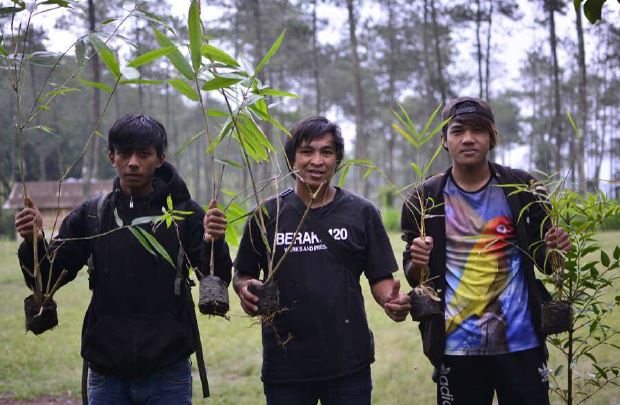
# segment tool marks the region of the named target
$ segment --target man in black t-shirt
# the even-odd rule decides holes
[[[377,209],[367,200],[329,184],[343,156],[344,144],[339,127],[322,117],[311,117],[297,124],[285,146],[286,156],[295,179],[295,188],[270,199],[248,220],[235,263],[234,287],[245,313],[256,316],[258,298],[248,290],[248,286],[262,284],[258,279],[262,270],[264,276],[268,276],[269,258],[263,240],[274,241],[272,248],[277,262],[287,248],[291,248],[275,278],[280,294],[280,309],[271,322],[264,323],[262,330],[263,354],[262,377],[267,404],[316,404],[319,399],[322,404],[370,404],[371,388],[370,364],[375,360],[372,334],[368,327],[359,280],[362,272],[369,281],[374,298],[392,320],[404,321],[409,309],[409,297],[399,292],[400,284],[391,274],[398,269],[391,246]],[[259,214],[263,215],[267,235],[261,236]],[[309,204],[307,218],[301,220]]]

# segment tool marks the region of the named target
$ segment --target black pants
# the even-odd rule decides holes
[[[548,387],[548,372],[542,350],[536,348],[528,350],[501,355],[483,356],[445,356],[441,365],[437,370],[437,405],[491,405],[495,390],[500,405],[549,405]]]

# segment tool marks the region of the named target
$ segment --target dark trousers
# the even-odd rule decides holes
[[[370,366],[362,370],[350,375],[333,379],[317,381],[276,384],[264,383],[264,392],[266,397],[267,405],[316,405],[320,399],[321,405],[370,405],[371,401],[371,393],[372,387]]]
[[[528,350],[506,354],[485,356],[445,356],[441,366],[437,370],[437,405],[491,405],[495,391],[500,405],[548,405],[549,372],[541,349],[536,348]]]
[[[111,375],[104,375],[90,369],[88,376],[88,391],[89,405],[192,405],[192,384],[191,367],[189,359],[184,359],[164,369],[144,377],[136,378],[123,378]]]

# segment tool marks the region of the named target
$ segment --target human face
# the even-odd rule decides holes
[[[163,164],[165,160],[165,155],[158,156],[155,148],[153,145],[124,150],[120,150],[116,147],[114,152],[109,152],[109,158],[111,162],[116,169],[120,180],[121,188],[127,193],[133,196],[141,196],[146,195],[152,191],[152,182],[155,170]]]
[[[309,187],[312,191],[316,191],[320,185],[324,182],[328,184],[335,172],[337,165],[336,149],[334,144],[333,135],[330,133],[326,133],[310,142],[304,141],[296,150],[293,168],[296,174],[296,188],[305,187]]]
[[[491,136],[487,129],[481,126],[471,126],[455,121],[449,124],[444,144],[448,150],[452,159],[454,166],[473,167],[486,163],[491,141]]]

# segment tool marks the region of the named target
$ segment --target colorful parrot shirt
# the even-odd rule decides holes
[[[520,351],[536,347],[540,344],[534,330],[528,305],[528,294],[524,272],[520,270],[521,255],[517,245],[517,236],[511,212],[502,188],[498,186],[494,176],[480,191],[466,192],[459,188],[450,176],[444,189],[446,234],[446,309],[445,314],[447,335],[445,355],[493,355]]]

